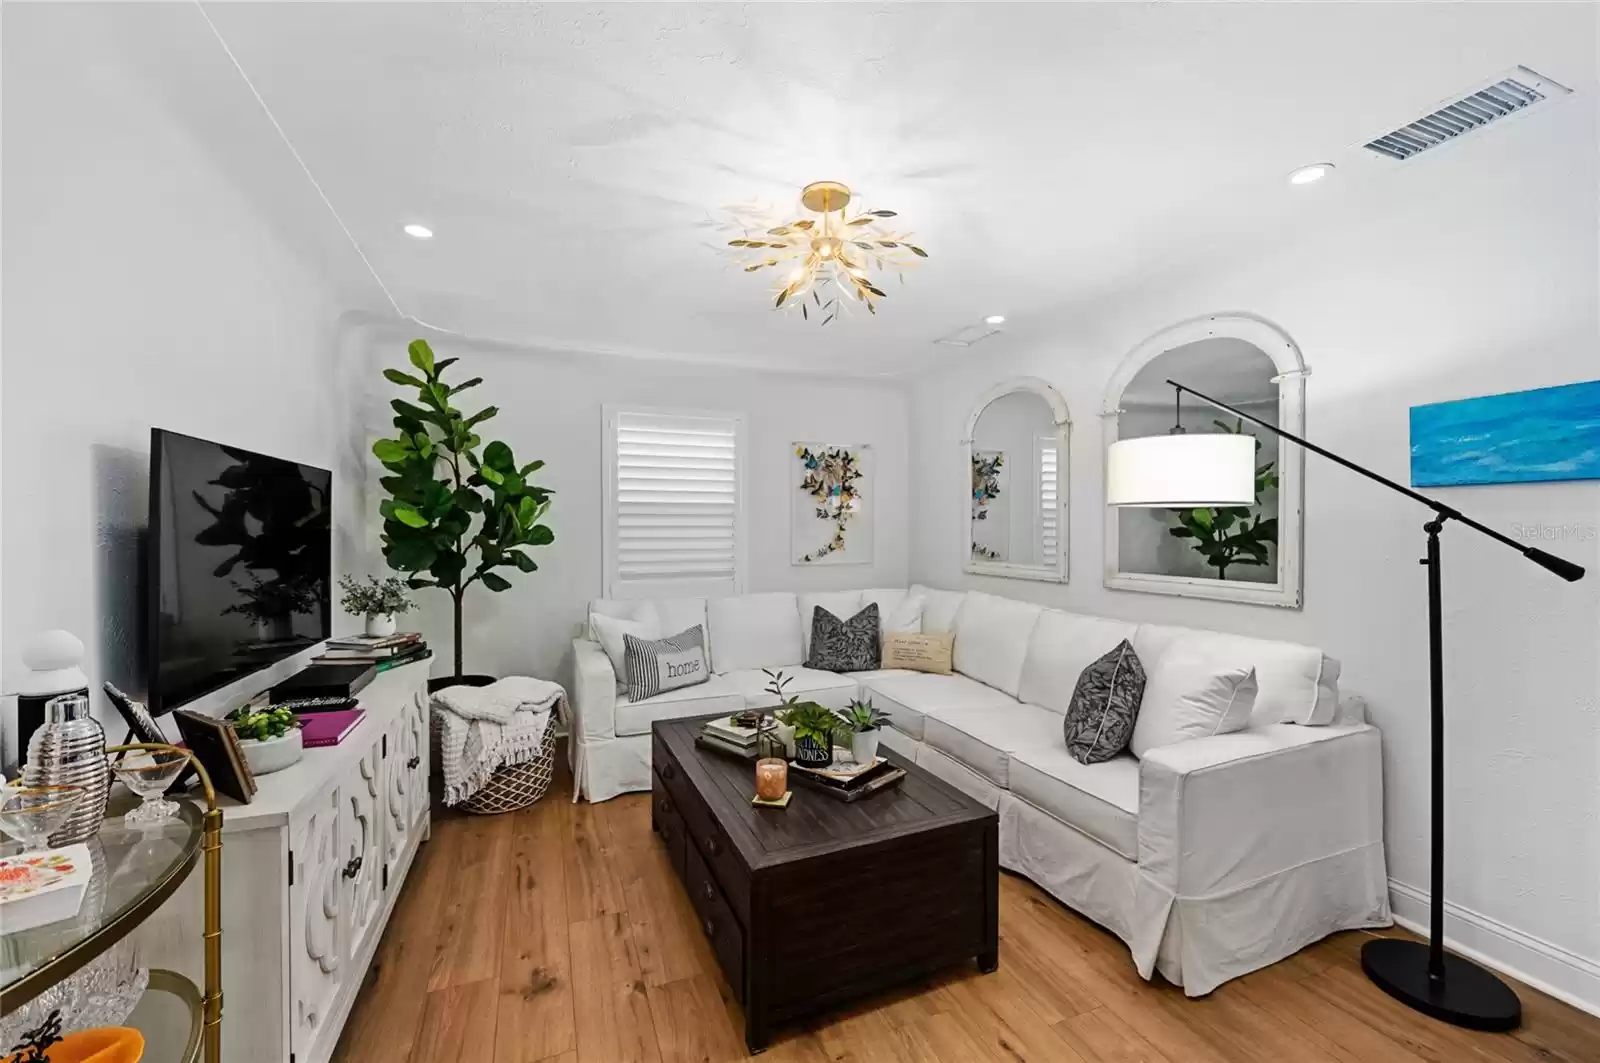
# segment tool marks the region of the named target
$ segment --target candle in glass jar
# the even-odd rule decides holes
[[[777,758],[766,758],[757,761],[755,767],[757,796],[763,800],[773,801],[781,799],[787,790],[787,762]]]

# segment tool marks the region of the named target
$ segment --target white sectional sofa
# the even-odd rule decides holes
[[[838,708],[857,696],[870,697],[893,721],[881,742],[999,813],[1000,862],[1124,939],[1142,976],[1158,971],[1193,997],[1278,960],[1336,930],[1387,925],[1391,922],[1382,839],[1380,732],[1365,722],[1362,702],[1337,690],[1338,664],[1313,647],[1068,613],[978,592],[959,593],[915,586],[809,595],[773,594],[654,601],[665,633],[705,623],[712,678],[708,682],[630,704],[591,629],[575,642],[574,732],[570,746],[577,792],[592,802],[651,788],[650,727],[656,721],[773,705],[763,667],[795,677],[788,693]],[[1127,638],[1148,671],[1176,643],[1254,665],[1260,688],[1247,730],[1196,738],[1091,765],[1080,764],[1066,752],[1062,720],[1081,670]],[[954,675],[889,671],[836,674],[803,668],[811,614],[817,604],[845,618],[872,600],[887,617],[920,598],[922,631],[954,633]],[[639,602],[596,600],[590,612],[627,617]]]

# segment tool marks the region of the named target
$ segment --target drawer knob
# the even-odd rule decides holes
[[[663,778],[669,780],[675,778],[676,774],[676,770],[675,765],[670,762],[663,766],[662,772]]]
[[[672,839],[672,832],[670,827],[662,824],[659,829],[660,834],[664,842],[670,843]]]
[[[708,881],[702,883],[702,893],[709,902],[715,900],[715,890],[712,884]]]
[[[707,848],[709,853],[714,856],[718,855],[721,851],[721,845],[718,838],[714,835],[707,837]]]
[[[704,932],[708,938],[714,938],[715,934],[715,929],[714,924],[711,918],[708,917],[704,919],[702,924]]]
[[[672,806],[669,799],[663,797],[657,800],[657,808],[660,813],[665,814],[671,812]]]

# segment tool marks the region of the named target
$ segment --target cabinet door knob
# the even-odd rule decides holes
[[[363,855],[357,855],[350,860],[345,866],[342,872],[342,876],[346,879],[352,879],[358,875],[364,859]]]
[[[406,767],[409,769],[416,769],[420,764],[420,755],[415,755],[408,759]]]

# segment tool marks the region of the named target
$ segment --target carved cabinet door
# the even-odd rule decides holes
[[[384,828],[384,860],[392,875],[411,841],[413,832],[412,771],[407,766],[417,753],[414,743],[409,741],[410,731],[407,718],[412,705],[408,701],[391,721],[388,734],[388,760],[384,788],[385,796],[383,808]]]
[[[345,780],[341,805],[343,816],[339,829],[340,874],[342,887],[346,893],[347,933],[348,946],[344,954],[351,960],[361,955],[382,907],[385,852],[382,837],[384,826],[384,773],[386,765],[382,739],[374,739],[358,761],[353,775]]]
[[[428,809],[430,799],[429,786],[431,763],[431,748],[429,696],[424,688],[418,692],[413,700],[407,702],[402,710],[401,718],[407,731],[406,744],[410,751],[404,764],[409,776],[408,785],[410,820],[414,830],[420,829],[420,821]]]
[[[310,1058],[312,1048],[330,1025],[343,974],[343,881],[339,830],[341,795],[338,785],[330,785],[309,803],[309,811],[291,828],[290,851],[292,878],[290,889],[290,983],[292,995],[291,1048],[299,1058]]]

